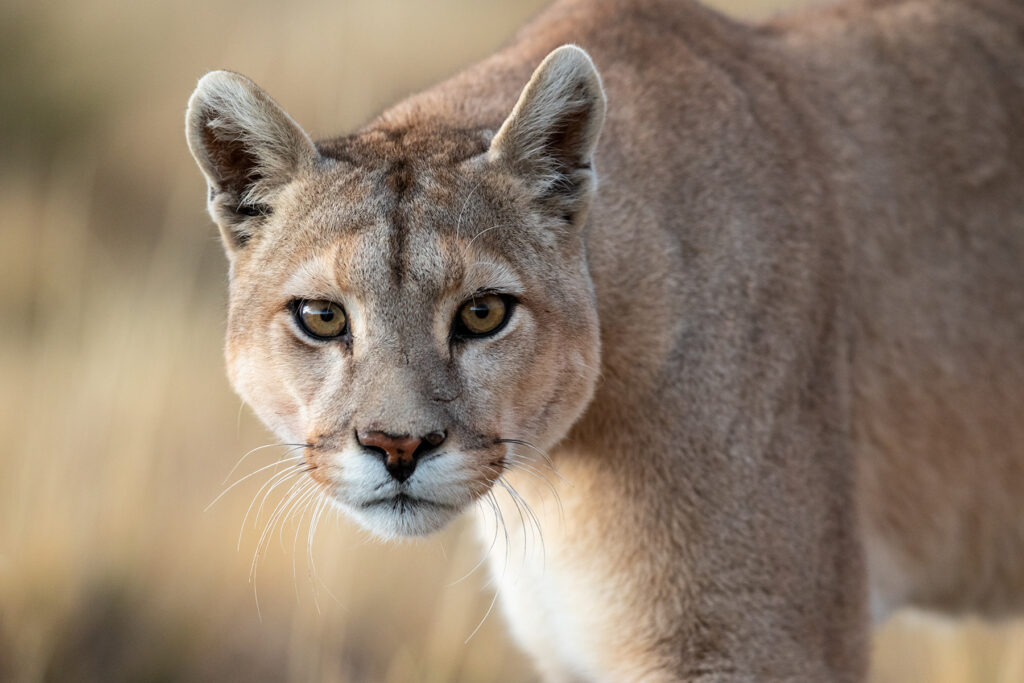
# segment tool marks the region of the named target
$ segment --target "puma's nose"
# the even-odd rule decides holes
[[[429,451],[443,443],[447,433],[439,431],[432,432],[421,438],[409,435],[394,435],[379,431],[368,431],[358,430],[356,434],[357,440],[363,447],[376,452],[382,456],[387,470],[396,479],[401,482],[409,478],[415,469],[418,460]]]

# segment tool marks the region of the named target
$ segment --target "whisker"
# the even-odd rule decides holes
[[[304,506],[310,496],[316,493],[317,487],[314,481],[312,486],[309,485],[312,480],[307,480],[303,487],[304,491],[301,497],[297,498],[291,507],[284,516],[278,530],[279,544],[282,551],[285,551],[283,535],[284,528],[300,511],[304,512]],[[301,516],[296,521],[301,521]],[[296,528],[299,528],[297,523]]]
[[[240,399],[239,406],[236,417],[236,437],[240,435],[241,427],[241,417],[243,409],[245,405],[245,401]]]
[[[554,474],[561,480],[566,483],[572,485],[559,472],[548,454],[531,443],[527,441],[519,439],[498,438],[496,441],[499,443],[510,443],[525,446],[531,449],[540,455]]]
[[[295,550],[297,543],[298,532],[301,528],[301,522],[309,504],[317,492],[317,486],[307,486],[305,491],[293,504],[291,508],[285,516],[278,530],[279,542],[282,550],[285,550],[284,545],[283,532],[288,523],[294,519],[295,523],[295,531],[293,541],[292,555],[294,562]],[[293,575],[295,569],[293,561]]]
[[[474,194],[484,180],[480,179],[473,187],[467,196],[457,218],[456,225],[456,237],[459,238],[462,219],[465,211]]]
[[[547,477],[528,460],[522,456],[510,451],[505,458],[509,466],[505,469],[512,470],[521,471],[531,475],[538,480],[546,484],[557,496],[557,491]]]
[[[222,482],[222,486],[230,478],[241,464],[244,461],[252,454],[258,451],[274,447],[294,447],[293,449],[287,452],[288,453],[297,448],[306,447],[310,447],[311,444],[277,443],[267,444],[251,449],[238,459],[232,468],[227,474]]]
[[[262,499],[256,513],[254,520],[254,528],[258,526],[258,521],[262,515],[262,511],[270,493],[288,477],[284,477],[276,482],[267,490]],[[316,469],[315,466],[306,464],[300,462],[285,472],[289,475],[299,475],[306,474]]]
[[[544,484],[551,492],[554,498],[558,511],[560,523],[564,523],[564,510],[559,492],[552,482],[541,472],[532,466],[529,462],[524,460],[516,453],[509,451],[504,459],[508,462],[507,471],[521,471],[532,476],[536,479]]]
[[[256,470],[256,471],[239,479],[225,489],[217,496],[204,508],[204,512],[208,511],[212,506],[231,490],[244,481],[272,467],[278,466],[283,463],[298,460],[300,456],[290,456],[269,464]]]
[[[446,589],[452,587],[460,583],[466,579],[479,569],[484,564],[487,559],[497,540],[498,531],[496,514],[495,517],[495,528],[490,545],[476,564],[466,573],[458,579],[446,585]],[[482,499],[477,499],[476,504],[480,505]]]
[[[254,529],[257,524],[268,496],[279,485],[290,478],[301,474],[301,462],[292,467],[280,472],[276,472],[257,490],[252,499],[243,518],[237,542],[237,549],[240,550],[242,538],[248,518],[261,493],[264,493],[261,500],[254,519]]]
[[[336,604],[347,611],[347,609],[335,595],[325,581],[319,576],[313,552],[313,543],[321,520],[325,510],[330,509],[331,505],[330,497],[325,493],[321,497],[320,505],[313,517],[307,536],[307,554],[311,572],[311,581],[314,589],[313,596],[316,609],[320,614],[319,595],[319,588],[322,587]]]
[[[266,524],[258,540],[252,563],[250,569],[250,581],[254,580],[259,557],[264,553],[264,543],[273,532],[282,510],[289,505],[296,495],[301,492],[309,480],[300,478],[292,484],[285,496],[282,500],[277,503]]]
[[[474,629],[464,641],[464,645],[468,643],[475,635],[483,625],[492,612],[497,601],[507,568],[508,568],[509,546],[507,527],[505,527],[506,549],[506,553],[504,566],[502,574],[502,579],[497,582],[494,595],[483,617]],[[492,502],[492,506],[497,514],[497,518],[501,518],[501,524],[504,528],[504,521],[500,511],[500,507],[494,497],[493,492],[489,490],[485,497]]]
[[[499,583],[499,588],[496,589],[488,608],[483,617],[474,629],[464,641],[464,645],[468,644],[469,642],[475,635],[483,625],[493,610],[499,595],[500,587]]]
[[[532,526],[536,531],[537,536],[540,542],[542,554],[542,568],[546,568],[546,546],[540,521],[533,509],[529,504],[507,479],[502,477],[498,480],[516,503],[517,507],[521,504],[527,513],[527,517],[531,519]],[[524,530],[524,542],[525,540],[525,528]],[[531,537],[533,532],[531,529]]]
[[[318,486],[313,486],[303,497],[298,500],[302,501],[296,505],[297,509],[297,514],[295,514],[295,531],[293,537],[292,555],[293,583],[295,587],[296,599],[299,600],[299,595],[297,577],[297,542],[299,533],[302,528],[301,522],[310,505],[315,503],[317,494],[320,493]]]
[[[511,542],[509,532],[501,508],[492,490],[490,493],[492,499],[504,534],[505,542],[505,559],[502,574],[502,581],[507,571],[511,555]]]
[[[283,528],[289,517],[299,499],[306,494],[307,490],[312,483],[309,479],[301,478],[289,489],[289,493],[283,505],[276,507],[273,514],[266,541],[266,549],[269,550],[275,530],[278,532],[280,549],[284,552],[283,532]]]
[[[517,513],[520,519],[523,541],[523,552],[521,569],[525,569],[525,565],[528,554],[527,523],[520,505],[517,499],[511,492],[508,486],[500,476],[496,481],[508,494],[514,505]]]
[[[259,618],[262,623],[262,617],[258,594],[258,586],[256,580],[256,572],[259,558],[265,537],[268,530],[272,529],[273,515],[268,522],[268,527],[264,529],[264,533],[261,536],[257,544],[250,569],[250,573],[249,580],[253,587],[255,601]],[[293,483],[290,492],[294,491],[302,482],[301,478],[299,481]],[[280,508],[280,502],[275,509],[275,514]],[[282,481],[287,478],[286,476]]]
[[[469,250],[474,241],[486,233],[494,229],[501,227],[505,227],[506,223],[500,223],[491,226],[479,232],[471,238],[462,251],[462,258],[465,260]]]

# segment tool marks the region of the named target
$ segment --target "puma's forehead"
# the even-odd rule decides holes
[[[381,167],[400,172],[408,169],[436,167],[440,165],[456,165],[460,162],[485,152],[495,131],[486,129],[458,129],[419,121],[413,126],[391,126],[379,124],[368,130],[355,134],[317,143],[317,149],[323,156],[364,168]]]
[[[521,212],[505,190],[509,179],[487,168],[482,159],[490,134],[486,131],[445,131],[429,128],[396,130],[380,129],[319,144],[325,162],[296,182],[281,202],[275,220],[277,225],[253,259],[241,265],[238,275],[248,271],[264,276],[264,264],[280,264],[286,255],[293,272],[286,285],[289,295],[308,297],[350,291],[390,294],[408,284],[422,292],[435,295],[466,286],[518,288],[518,281],[512,274],[536,260],[545,239],[536,235],[526,238]]]
[[[328,238],[341,234],[377,229],[382,221],[391,223],[396,253],[402,251],[405,228],[432,223],[432,228],[439,231],[452,230],[463,236],[472,229],[465,212],[480,213],[487,189],[478,174],[479,166],[470,162],[486,151],[488,131],[443,131],[429,127],[425,129],[375,129],[359,134],[318,143],[321,162],[293,185],[290,200],[282,208],[289,220],[304,222]],[[455,209],[460,212],[454,224],[450,219]]]
[[[414,294],[416,298],[436,299],[484,289],[498,289],[510,293],[519,293],[523,287],[513,268],[502,254],[484,253],[476,246],[426,228],[404,228],[401,235],[396,235],[397,226],[383,222],[376,227],[343,234],[331,244],[319,249],[313,249],[296,263],[283,287],[283,294],[290,298],[317,298],[332,299],[346,295],[373,296],[385,300],[403,292]]]

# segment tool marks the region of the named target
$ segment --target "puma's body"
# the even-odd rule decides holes
[[[595,309],[600,348],[583,318],[570,329],[544,323],[549,307],[536,306],[536,370],[562,379],[551,385],[519,376],[516,407],[547,400],[534,441],[547,450],[560,476],[550,477],[541,459],[507,477],[538,516],[544,544],[509,496],[497,497],[511,539],[494,543],[491,554],[505,609],[517,637],[551,680],[858,681],[864,675],[869,607],[879,616],[902,603],[996,615],[1024,608],[1024,174],[1024,4],[1011,0],[881,0],[835,4],[756,27],[735,23],[688,1],[562,2],[541,15],[501,52],[443,84],[396,106],[355,136],[319,144],[316,155],[360,168],[388,164],[390,179],[360,190],[326,177],[287,185],[283,210],[332,218],[364,205],[389,216],[390,247],[377,251],[383,267],[416,280],[417,225],[460,233],[509,258],[519,274],[543,265],[551,291],[580,270],[575,256],[518,259],[516,238],[481,219],[469,227],[479,196],[464,159],[487,151],[497,160],[516,128],[506,121],[532,71],[551,50],[567,42],[584,47],[600,70],[609,105],[593,159],[600,183],[579,219],[584,281],[563,300]],[[280,433],[314,442],[323,427],[284,425],[293,398],[264,398],[259,364],[245,352],[292,353],[279,342],[258,344],[232,323],[227,349],[236,386]],[[285,276],[325,242],[320,236],[272,247],[234,245],[232,306],[253,305],[268,267]],[[578,387],[544,342],[549,327],[582,376],[600,360],[600,379]],[[394,380],[366,391],[378,414],[397,413]],[[487,513],[481,525],[488,545],[497,520]],[[211,152],[204,167],[216,191],[216,158]],[[540,108],[527,93],[515,111]],[[340,402],[346,417],[362,409]],[[337,214],[316,207],[335,201]],[[601,90],[588,80],[583,95]]]

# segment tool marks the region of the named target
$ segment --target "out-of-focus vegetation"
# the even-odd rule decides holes
[[[0,681],[519,681],[534,676],[494,614],[466,644],[492,598],[483,570],[451,585],[473,567],[482,552],[467,524],[423,542],[381,546],[333,515],[324,516],[312,544],[306,541],[314,510],[297,510],[270,541],[250,582],[252,557],[283,491],[274,491],[238,536],[247,509],[275,468],[251,476],[204,512],[239,456],[273,440],[229,391],[220,355],[226,269],[217,237],[203,210],[204,185],[188,154],[181,129],[185,103],[197,78],[212,67],[239,70],[263,85],[315,136],[350,130],[384,106],[491,51],[540,6],[540,1],[330,2],[144,2],[99,0],[35,3],[7,0],[0,7],[0,470]],[[900,619],[885,627],[877,640],[875,681],[1008,682],[1024,680],[1024,629]],[[265,448],[246,458],[229,482],[283,457],[282,448]],[[719,2],[740,13],[763,13],[786,2]]]

